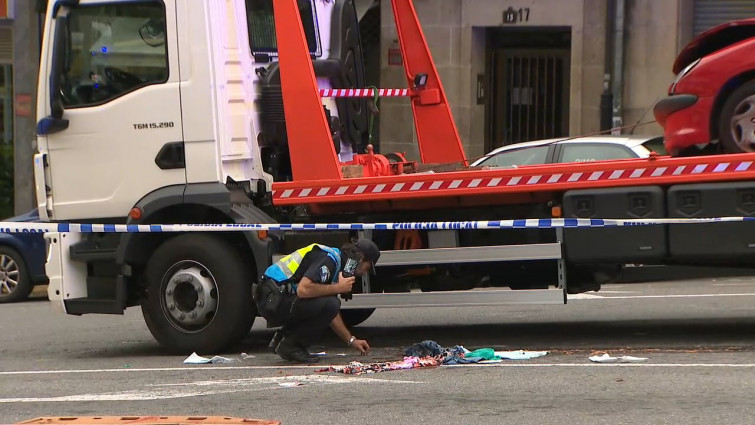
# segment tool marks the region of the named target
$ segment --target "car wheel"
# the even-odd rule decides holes
[[[26,299],[33,289],[34,286],[28,273],[25,261],[17,251],[8,247],[0,246],[0,303],[5,303],[14,302]]]
[[[750,81],[737,89],[728,98],[722,109],[719,124],[719,137],[721,146],[726,153],[736,153],[755,152],[755,81]]]
[[[247,265],[250,261],[244,261],[237,250],[220,238],[199,234],[186,234],[169,239],[155,251],[148,263],[146,272],[147,282],[147,296],[142,305],[142,310],[147,326],[157,341],[170,351],[184,353],[217,353],[240,341],[250,330],[256,315],[251,289],[254,278]]]

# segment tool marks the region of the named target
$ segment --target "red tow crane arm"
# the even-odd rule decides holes
[[[283,101],[292,171],[294,181],[333,180],[343,179],[338,159],[323,108],[296,0],[273,0]],[[466,166],[466,159],[456,126],[441,82],[421,28],[412,0],[391,0],[412,100],[412,106],[421,160],[426,163],[459,163]],[[423,83],[415,86],[415,79]]]

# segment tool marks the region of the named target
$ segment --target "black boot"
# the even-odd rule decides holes
[[[284,333],[282,329],[277,331],[276,331],[268,346],[268,349],[273,352],[275,352],[277,347],[283,338],[284,337]]]
[[[318,356],[313,356],[303,349],[301,347],[297,342],[288,336],[283,338],[274,351],[283,359],[300,363],[316,363],[320,360]]]

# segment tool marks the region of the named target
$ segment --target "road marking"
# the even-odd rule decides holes
[[[298,365],[268,366],[216,366],[208,365],[204,367],[175,367],[153,368],[92,369],[51,370],[4,371],[0,372],[0,376],[9,375],[34,375],[57,374],[79,374],[102,373],[117,373],[178,371],[187,372],[195,372],[206,373],[210,371],[227,370],[270,370],[323,369],[331,365],[310,365],[312,366]]]
[[[691,363],[687,364],[681,363],[618,363],[611,364],[601,363],[552,363],[544,364],[532,363],[526,364],[518,363],[495,363],[493,364],[477,364],[455,365],[450,365],[442,366],[451,368],[462,367],[529,367],[533,368],[546,367],[639,367],[692,368],[696,367],[713,368],[755,368],[755,363],[732,364],[712,363]]]
[[[722,297],[732,297],[751,296],[755,296],[755,293],[722,294],[679,294],[657,295],[647,295],[625,296],[605,296],[583,293],[581,294],[569,295],[567,299],[572,300],[616,299],[638,299],[661,298],[699,298]]]
[[[415,381],[378,379],[359,376],[333,375],[298,375],[300,376],[271,377],[185,382],[170,384],[149,384],[143,389],[114,392],[82,394],[51,397],[32,397],[0,398],[0,403],[75,402],[106,401],[137,401],[160,400],[244,392],[280,390],[285,389],[279,384],[290,383],[299,383],[304,386],[342,384],[423,384],[423,382]]]
[[[601,289],[600,293],[603,294],[625,294],[640,293],[640,291],[629,291],[609,290],[603,290]]]
[[[143,372],[171,372],[175,371],[190,372],[201,372],[230,370],[234,371],[255,370],[313,370],[327,368],[327,365],[291,365],[289,366],[219,366],[195,367],[143,368],[115,369],[43,370],[11,371],[0,372],[0,376],[39,375],[52,374],[132,373]],[[755,363],[725,363],[649,363],[627,364],[565,363],[497,363],[495,364],[481,364],[447,365],[441,367],[449,367],[577,367],[608,366],[655,367],[742,367],[746,368],[755,367]],[[235,379],[233,380],[211,381],[198,381],[211,383],[216,382],[244,381],[247,379]],[[389,381],[403,383],[417,383],[414,381]],[[248,378],[252,380],[264,380],[273,378]],[[326,377],[335,375],[305,375],[309,376],[317,376]]]

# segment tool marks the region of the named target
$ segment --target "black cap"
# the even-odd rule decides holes
[[[364,256],[365,260],[370,261],[373,267],[373,269],[380,257],[380,251],[376,244],[372,240],[366,239],[358,239],[355,244],[357,248],[361,251]]]

